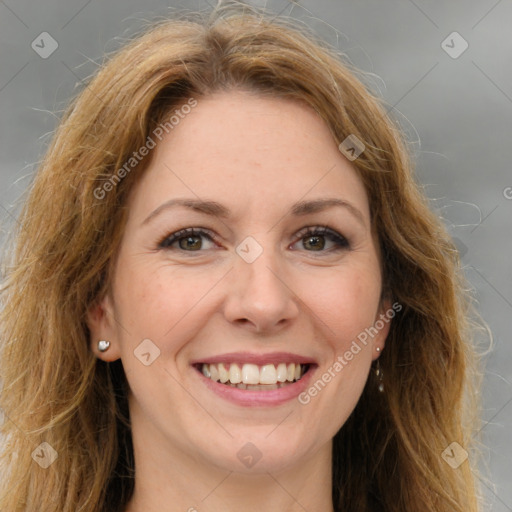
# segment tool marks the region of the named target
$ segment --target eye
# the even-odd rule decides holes
[[[349,249],[350,245],[347,239],[342,235],[326,226],[321,226],[317,227],[307,227],[300,231],[297,235],[305,248],[310,252],[330,252]],[[163,249],[178,249],[187,252],[199,252],[203,249],[209,249],[214,247],[204,247],[203,237],[210,242],[215,242],[215,237],[211,232],[202,228],[187,228],[178,231],[167,236],[159,242],[158,248]],[[179,247],[172,247],[177,243]],[[330,242],[333,246],[327,247]]]
[[[201,241],[201,237],[206,237],[211,243],[214,239],[210,233],[204,229],[186,228],[165,237],[158,245],[159,248],[166,249],[172,248],[175,243],[178,242],[178,248],[190,252],[195,252],[200,250],[204,247]]]
[[[298,235],[303,243],[303,247],[310,248],[313,250],[307,252],[327,252],[350,249],[350,245],[347,239],[342,235],[326,226],[319,227],[312,227],[304,228]],[[326,239],[329,239],[334,246],[325,250],[326,244]]]

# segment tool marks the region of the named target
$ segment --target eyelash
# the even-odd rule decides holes
[[[350,243],[345,237],[326,226],[319,226],[315,227],[305,227],[296,235],[301,239],[311,236],[329,236],[335,243],[338,247],[330,250],[310,251],[307,252],[321,252],[319,253],[334,252],[350,249]],[[210,231],[203,228],[186,228],[165,236],[158,244],[158,249],[171,250],[170,246],[181,239],[193,236],[204,236],[215,243],[216,238]],[[184,252],[202,252],[201,250],[193,251],[187,251],[180,248],[178,249]]]

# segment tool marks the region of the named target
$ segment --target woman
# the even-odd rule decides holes
[[[260,511],[478,511],[472,432],[478,372],[470,334],[469,307],[454,245],[415,184],[403,137],[379,103],[335,50],[284,20],[222,7],[209,18],[162,22],[127,45],[102,68],[67,110],[32,186],[19,222],[3,294],[1,370],[3,389],[2,511]]]

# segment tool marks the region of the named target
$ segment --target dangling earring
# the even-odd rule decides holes
[[[384,393],[384,388],[383,371],[380,364],[380,359],[377,359],[377,361],[375,371],[375,376],[377,377],[378,381],[378,389],[380,393]],[[380,352],[380,347],[377,347],[375,351]]]
[[[383,393],[384,391],[383,372],[380,365],[380,361],[378,359],[377,362],[375,370],[375,374],[378,379],[379,383],[378,384],[378,388],[379,392]]]
[[[110,346],[110,342],[108,341],[102,340],[98,342],[98,349],[100,352],[104,352],[108,350]]]
[[[384,393],[384,373],[381,368],[379,359],[377,359],[377,363],[375,365],[375,378],[376,376],[379,382],[377,385],[377,389],[378,389],[380,393]],[[378,346],[377,348],[377,352],[380,352],[380,348]]]

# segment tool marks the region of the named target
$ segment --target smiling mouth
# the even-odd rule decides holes
[[[308,371],[311,365],[307,364],[293,363],[284,363],[259,365],[247,363],[223,363],[213,364],[199,363],[193,366],[207,378],[213,381],[232,387],[244,390],[275,390],[293,384],[302,378]]]

